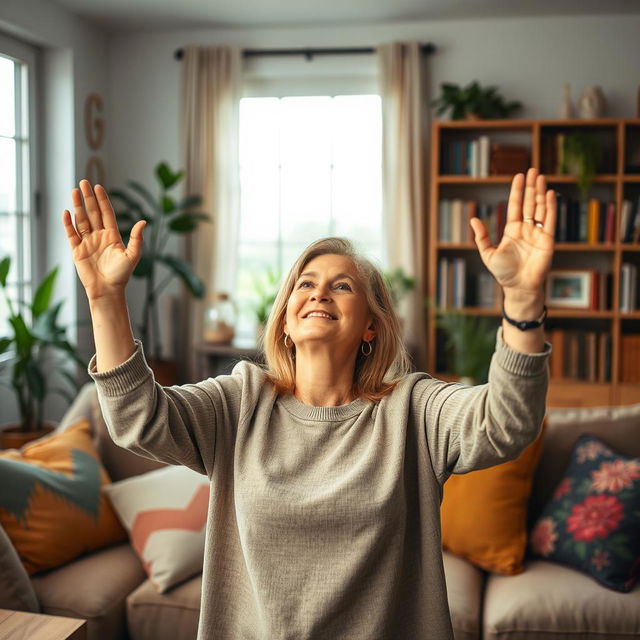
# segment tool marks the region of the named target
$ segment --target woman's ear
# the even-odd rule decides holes
[[[368,326],[363,335],[363,341],[368,342],[372,341],[376,337],[376,332],[374,323],[373,319],[370,319]]]

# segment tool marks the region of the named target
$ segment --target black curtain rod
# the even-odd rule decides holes
[[[247,58],[252,57],[279,56],[304,56],[307,60],[311,60],[314,56],[323,55],[339,55],[372,54],[377,50],[373,47],[353,47],[351,48],[300,48],[278,49],[247,49],[243,50],[243,57]],[[435,45],[428,43],[421,46],[423,54],[433,54],[436,50]],[[179,49],[175,51],[174,56],[177,60],[181,60],[183,56],[183,49]]]

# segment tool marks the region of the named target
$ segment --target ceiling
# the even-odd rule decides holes
[[[426,20],[479,18],[630,13],[640,13],[640,2],[635,0],[486,0],[54,0],[60,5],[109,31],[160,31],[180,29],[225,27],[306,26],[337,25],[347,23],[396,22]]]

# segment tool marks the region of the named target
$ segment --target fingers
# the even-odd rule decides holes
[[[63,225],[70,245],[73,250],[76,247],[81,243],[81,239],[72,223],[71,218],[71,214],[68,210],[64,210],[62,217]]]
[[[142,220],[135,223],[131,231],[129,241],[127,245],[126,252],[130,259],[137,263],[142,253],[143,237],[143,230],[146,225],[146,221]]]
[[[84,201],[84,205],[93,231],[104,228],[102,221],[102,216],[92,186],[88,180],[85,179],[80,181],[80,188]]]
[[[535,192],[535,208],[533,216],[534,222],[544,223],[546,215],[546,181],[544,175],[538,175],[536,179]]]
[[[522,209],[522,194],[523,192],[525,179],[524,174],[519,173],[514,176],[509,197],[507,211],[507,222],[516,222],[521,221]]]
[[[556,223],[557,217],[557,200],[555,191],[550,189],[546,193],[546,216],[544,220],[544,231],[549,234],[553,238],[555,238]]]
[[[106,190],[100,185],[96,185],[95,190],[95,194],[101,217],[102,224],[105,229],[118,229],[115,214]]]
[[[525,222],[534,218],[536,206],[536,197],[537,181],[538,173],[536,168],[530,168],[527,173],[526,179],[526,183],[524,191],[524,200],[522,210],[522,217]]]
[[[490,253],[496,249],[492,247],[488,232],[483,222],[477,217],[470,218],[470,224],[474,232],[474,238],[482,259],[486,264]]]
[[[77,232],[81,238],[91,232],[92,228],[86,211],[83,204],[82,195],[80,189],[74,188],[71,193],[75,221],[75,225]]]

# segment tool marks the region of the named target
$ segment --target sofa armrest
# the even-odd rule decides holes
[[[21,562],[15,549],[4,529],[0,525],[0,608],[20,611],[39,612],[40,608],[38,600],[29,577]]]
[[[82,386],[74,400],[65,413],[58,426],[56,431],[61,431],[67,428],[82,419],[86,419],[90,423],[92,434],[94,430],[92,410],[92,398],[96,395],[95,384],[91,381]]]

